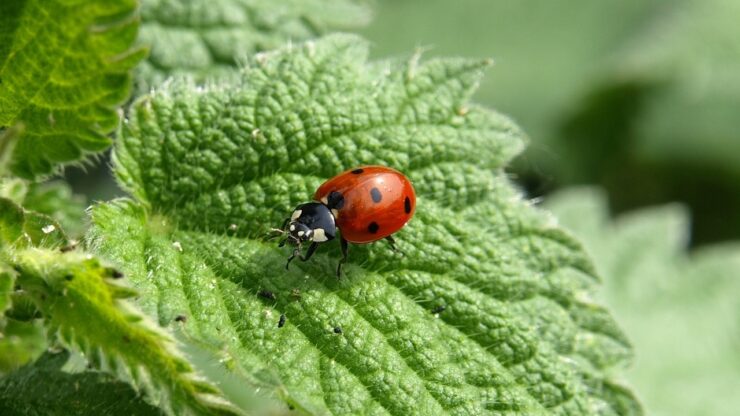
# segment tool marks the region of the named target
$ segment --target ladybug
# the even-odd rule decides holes
[[[408,178],[400,172],[384,166],[362,166],[344,172],[328,180],[319,187],[314,196],[314,201],[299,205],[278,231],[286,236],[278,246],[282,247],[287,243],[295,246],[293,253],[287,260],[286,269],[294,258],[298,257],[303,261],[310,259],[320,243],[332,240],[339,234],[342,257],[337,267],[337,278],[341,275],[341,267],[347,260],[349,243],[364,244],[384,239],[389,241],[391,248],[395,250],[395,243],[392,234],[398,231],[413,217],[416,206],[416,200],[414,188]],[[302,253],[302,245],[310,242],[305,254]]]

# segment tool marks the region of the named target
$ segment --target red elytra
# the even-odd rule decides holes
[[[314,196],[315,200],[327,204],[330,194],[337,191],[343,200],[333,211],[336,223],[343,238],[352,243],[369,243],[387,237],[401,229],[414,215],[416,204],[415,191],[409,179],[399,171],[383,166],[364,166],[348,170],[328,180],[318,188]]]

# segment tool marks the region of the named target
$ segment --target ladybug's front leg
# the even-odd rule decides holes
[[[302,261],[306,261],[310,259],[316,250],[318,246],[318,242],[313,242],[307,250],[305,255],[301,254],[301,246],[299,245],[295,248],[292,254],[288,259],[286,265],[286,271],[289,267],[289,263],[296,257],[299,257]]]
[[[400,253],[400,250],[397,248],[395,239],[390,235],[384,238],[388,241],[392,251]]]
[[[343,263],[347,262],[348,256],[348,241],[342,237],[340,237],[340,244],[342,256],[338,264],[336,273],[337,277],[337,278],[341,278],[341,271]]]

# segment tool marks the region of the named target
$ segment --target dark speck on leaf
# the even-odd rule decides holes
[[[258,292],[258,295],[262,297],[267,299],[274,300],[276,299],[276,297],[274,293],[268,290],[262,290]]]
[[[187,321],[187,316],[183,315],[177,315],[174,320],[177,322],[183,322],[183,323]]]
[[[113,270],[111,274],[112,277],[116,279],[123,278],[124,276],[125,275],[121,272],[117,270]]]
[[[284,325],[286,321],[286,316],[285,314],[281,314],[278,323],[278,328],[282,328]]]
[[[74,275],[70,274],[68,274],[64,276],[65,280],[70,281],[74,279]]]
[[[446,306],[444,305],[438,305],[440,306],[436,306],[432,311],[432,313],[437,314],[443,312],[446,308]]]
[[[335,328],[334,326],[333,332],[336,334],[342,334],[343,332],[341,327],[340,326],[336,326]]]

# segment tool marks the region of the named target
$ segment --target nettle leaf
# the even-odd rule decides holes
[[[28,210],[44,214],[49,216],[59,223],[64,230],[71,236],[80,236],[84,232],[85,226],[85,218],[84,211],[87,206],[84,195],[74,194],[70,186],[64,181],[57,180],[57,181],[30,184],[21,205]]]
[[[105,136],[118,124],[117,106],[128,97],[130,85],[130,70],[144,55],[143,49],[131,49],[137,35],[138,19],[135,13],[137,5],[136,0],[42,0],[2,1],[0,11],[0,128],[23,124],[23,135],[15,147],[11,166],[14,174],[27,178],[50,173],[57,164],[79,160],[86,153],[101,151],[109,146],[111,140]]]
[[[37,361],[18,370],[0,381],[0,414],[57,416],[102,414],[109,415],[163,415],[159,409],[145,402],[141,396],[127,384],[116,380],[106,373],[91,371],[76,373],[67,372],[62,369],[69,357],[69,353],[64,351],[56,353],[46,353]]]
[[[74,194],[69,184],[60,180],[56,180],[40,183],[29,182],[18,178],[6,178],[0,181],[0,198],[10,199],[14,204],[24,207],[24,209],[49,216],[59,223],[65,231],[72,236],[80,236],[84,231],[86,224],[85,210],[87,206],[84,195]]]
[[[561,221],[585,241],[605,279],[605,299],[625,327],[639,354],[628,376],[641,393],[646,408],[651,414],[716,415],[734,415],[740,407],[740,400],[735,393],[740,379],[740,361],[737,354],[737,336],[740,331],[740,303],[737,297],[740,287],[737,271],[740,267],[740,247],[737,242],[704,247],[689,254],[686,250],[689,232],[689,217],[684,207],[673,205],[644,209],[610,220],[605,195],[593,189],[579,188],[558,192],[546,205],[557,214]]]
[[[137,303],[163,325],[181,325],[185,335],[229,356],[228,367],[254,375],[252,380],[275,386],[279,397],[305,413],[320,414],[640,414],[640,407],[629,391],[612,380],[612,368],[631,356],[631,347],[606,310],[589,299],[598,279],[579,245],[521,197],[501,169],[523,146],[523,134],[507,117],[467,103],[489,62],[460,59],[366,63],[367,43],[353,36],[336,35],[254,58],[237,82],[204,86],[174,83],[134,103],[115,153],[116,175],[138,201],[122,200],[93,207],[90,246],[122,266],[141,294]],[[335,173],[366,162],[389,165],[408,173],[418,192],[416,217],[397,236],[401,256],[382,244],[352,246],[345,277],[338,281],[334,274],[340,247],[328,242],[311,261],[285,268],[286,252],[262,240],[268,228],[278,225],[296,204],[309,200],[318,184]],[[281,313],[288,318],[284,327],[277,328]],[[273,292],[275,299],[257,294],[264,289]]]
[[[65,346],[82,351],[94,367],[109,371],[144,388],[151,400],[169,412],[177,414],[235,414],[236,410],[220,397],[220,392],[205,380],[197,377],[189,363],[178,353],[169,336],[148,322],[137,312],[128,308],[121,300],[136,295],[132,290],[111,282],[118,272],[102,265],[94,256],[76,252],[61,253],[44,249],[31,248],[14,253],[12,261],[18,272],[18,284],[33,300],[45,319],[45,325],[52,334],[56,334]]]
[[[10,317],[2,331],[3,339],[0,348],[2,370],[22,364],[35,356],[29,345],[46,344],[44,339],[34,343],[37,338],[32,331],[38,322],[31,319],[41,317],[50,339],[60,341],[63,346],[82,352],[94,367],[105,370],[144,389],[148,397],[169,413],[186,414],[233,414],[238,413],[209,382],[197,376],[189,362],[178,352],[171,337],[147,320],[123,300],[137,294],[132,289],[113,283],[113,279],[122,277],[119,271],[105,265],[92,255],[71,248],[65,234],[56,222],[42,214],[24,210],[7,199],[0,198],[0,265],[5,271],[0,277],[11,280],[13,292],[3,298],[5,309],[19,301],[21,307],[28,309],[22,302],[31,302],[34,310],[31,314],[5,311]],[[12,358],[18,361],[12,365],[3,365]],[[57,412],[64,413],[60,406]]]
[[[141,7],[142,24],[140,42],[152,48],[148,59],[139,66],[137,76],[138,90],[146,92],[149,88],[159,86],[167,77],[175,75],[188,75],[200,80],[229,73],[237,69],[239,60],[256,52],[274,49],[289,41],[296,41],[315,37],[329,29],[345,29],[365,25],[370,19],[370,8],[367,1],[362,0],[190,0],[143,0]]]

